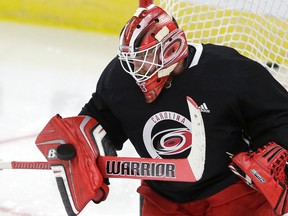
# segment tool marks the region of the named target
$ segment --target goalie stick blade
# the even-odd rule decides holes
[[[163,159],[141,158],[124,157],[106,156],[100,156],[98,159],[98,165],[101,172],[104,178],[124,178],[146,180],[176,181],[179,182],[195,182],[196,180],[194,175],[191,171],[190,165],[187,159]],[[37,169],[44,170],[51,169],[48,162],[26,162],[16,161],[8,162],[0,161],[0,169]]]
[[[189,110],[191,122],[192,142],[190,154],[189,153],[188,159],[191,169],[194,174],[197,181],[201,179],[204,171],[205,162],[206,150],[206,141],[204,125],[201,113],[195,101],[191,98],[187,96],[186,98]]]

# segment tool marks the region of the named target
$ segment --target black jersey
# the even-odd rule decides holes
[[[98,82],[96,91],[89,102],[85,105],[80,114],[92,116],[100,122],[110,136],[116,148],[120,150],[125,140],[129,139],[141,157],[151,157],[148,147],[164,158],[176,158],[187,157],[189,150],[182,152],[173,151],[168,154],[161,154],[166,150],[161,142],[177,132],[187,128],[185,122],[191,121],[186,99],[187,96],[193,99],[200,108],[205,128],[206,140],[206,150],[205,167],[203,176],[199,181],[194,183],[154,181],[147,181],[148,185],[161,195],[173,201],[180,202],[186,202],[201,199],[212,195],[239,180],[239,178],[229,170],[228,165],[231,160],[226,152],[234,154],[242,151],[246,151],[250,148],[255,149],[270,141],[274,141],[287,148],[288,142],[288,93],[271,75],[263,66],[241,55],[232,48],[208,44],[206,45],[189,45],[189,55],[186,60],[187,67],[181,75],[174,77],[170,88],[164,89],[154,102],[147,104],[139,87],[131,76],[123,70],[117,57],[113,59],[103,72]],[[243,139],[244,132],[249,135],[251,142],[250,147]],[[178,140],[174,138],[174,143]]]

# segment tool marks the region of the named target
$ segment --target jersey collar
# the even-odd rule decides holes
[[[185,66],[185,68],[190,68],[198,64],[198,63],[203,51],[203,45],[201,44],[188,44],[188,55],[186,59]]]

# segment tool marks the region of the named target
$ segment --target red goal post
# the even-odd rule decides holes
[[[185,32],[189,43],[210,43],[226,45],[234,48],[244,55],[252,59],[257,61],[267,68],[276,79],[288,90],[288,0],[154,0],[140,0],[140,7],[144,7],[150,4],[155,3],[171,13]]]

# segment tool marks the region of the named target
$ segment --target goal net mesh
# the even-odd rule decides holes
[[[211,43],[229,46],[234,48],[244,55],[252,59],[257,61],[267,68],[278,81],[288,90],[288,0],[160,0],[160,6],[166,10],[173,14],[178,23],[186,33],[187,37],[189,43]]]

